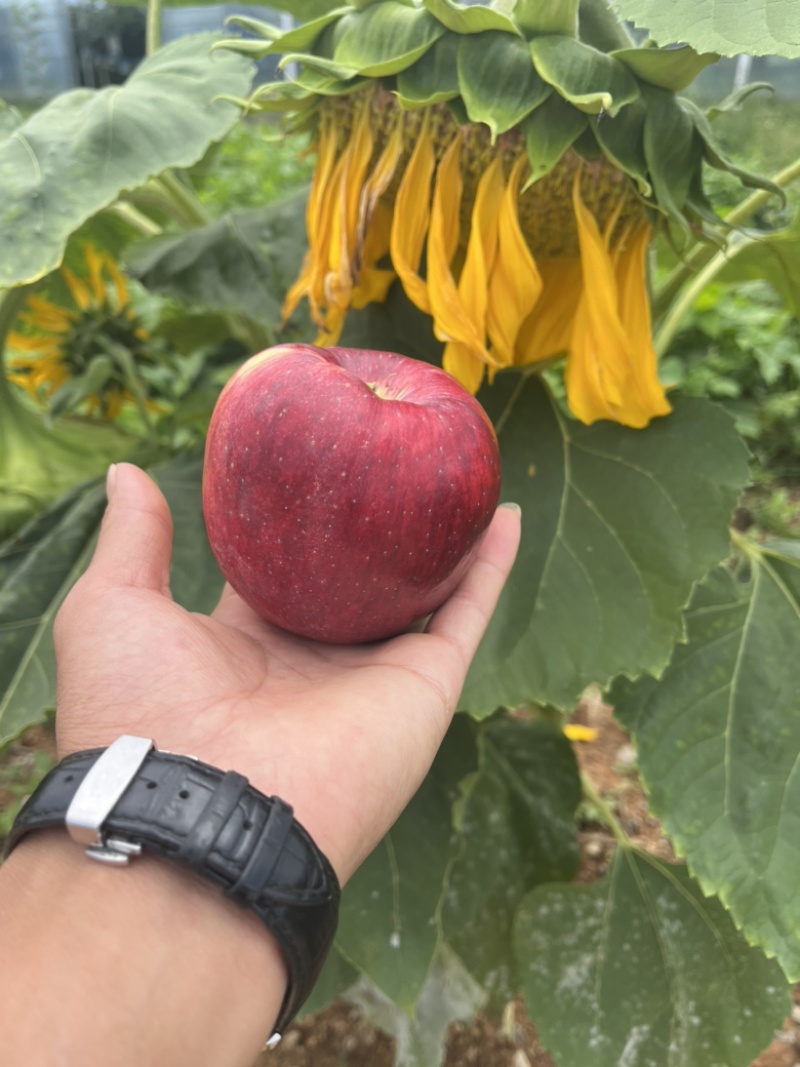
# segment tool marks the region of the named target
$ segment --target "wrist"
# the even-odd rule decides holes
[[[286,984],[285,966],[276,942],[256,917],[226,900],[211,884],[158,858],[143,857],[123,870],[91,862],[63,831],[44,831],[22,842],[0,871],[0,901],[6,934],[0,967],[6,976],[0,1010],[4,1040],[4,1063],[11,1067],[58,1062],[101,1062],[123,1066],[137,1062],[251,1063],[276,1018]]]

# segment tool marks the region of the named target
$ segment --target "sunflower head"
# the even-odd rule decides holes
[[[566,391],[571,411],[587,424],[605,417],[636,428],[671,410],[657,376],[646,284],[646,254],[654,231],[664,227],[713,238],[722,224],[702,191],[702,164],[731,170],[749,184],[770,184],[734,168],[715,144],[705,115],[677,94],[717,55],[634,45],[604,0],[565,0],[557,4],[517,0],[513,7],[465,6],[451,0],[360,0],[283,34],[264,24],[238,19],[265,42],[230,40],[220,45],[257,54],[279,53],[299,71],[295,80],[262,85],[247,104],[254,110],[286,110],[290,128],[310,130],[318,159],[307,208],[308,255],[284,307],[287,316],[304,297],[320,330],[319,343],[336,343],[348,310],[383,299],[396,279],[414,305],[431,316],[434,334],[444,345],[443,366],[473,391],[502,369],[566,358]]]
[[[141,402],[141,387],[136,368],[153,361],[148,335],[132,306],[126,280],[112,258],[88,243],[83,249],[84,269],[80,275],[64,265],[58,271],[71,298],[68,306],[60,306],[34,293],[28,297],[25,309],[19,316],[19,328],[8,334],[7,344],[12,353],[9,363],[9,378],[22,387],[38,402],[46,404],[52,415],[77,410],[109,420],[115,418],[126,401]]]

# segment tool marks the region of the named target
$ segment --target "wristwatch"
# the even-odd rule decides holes
[[[191,757],[158,750],[150,739],[124,735],[106,749],[93,749],[70,755],[51,770],[20,810],[5,844],[7,856],[25,835],[36,830],[65,827],[72,838],[86,847],[87,855],[103,862],[122,865],[141,853],[152,853],[178,862],[219,886],[228,898],[256,913],[276,939],[286,962],[290,981],[268,1047],[275,1045],[312,990],[334,938],[341,890],[334,870],[305,829],[293,817],[292,808],[277,797],[268,797],[253,788],[243,775],[214,768]]]

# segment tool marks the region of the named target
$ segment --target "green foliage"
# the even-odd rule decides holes
[[[779,960],[790,980],[800,979],[800,901],[795,890],[800,872],[800,853],[795,827],[800,797],[796,768],[800,755],[800,655],[800,552],[796,543],[756,545],[742,542],[744,554],[735,572],[720,566],[698,587],[687,612],[688,644],[677,646],[671,664],[659,682],[646,678],[634,683],[619,681],[611,692],[617,715],[636,737],[640,767],[653,808],[705,893],[718,895],[749,940]]]
[[[688,43],[699,51],[710,51],[729,56],[747,53],[754,55],[772,54],[792,58],[800,58],[800,9],[793,3],[774,4],[767,0],[738,0],[734,13],[726,0],[675,0],[668,5],[659,0],[616,0],[616,6],[623,17],[648,30],[660,45]]]
[[[746,454],[728,416],[702,401],[678,401],[670,417],[656,420],[644,431],[633,431],[605,421],[588,427],[563,416],[535,375],[525,379],[505,373],[479,395],[498,428],[503,468],[502,497],[521,503],[527,533],[516,564],[514,581],[507,587],[474,662],[462,698],[462,707],[482,715],[501,705],[514,707],[528,700],[569,709],[591,679],[603,684],[620,672],[659,671],[668,661],[673,643],[683,637],[680,613],[694,582],[727,552],[726,522],[747,479]]]
[[[479,394],[502,442],[504,495],[523,505],[524,537],[518,564],[470,676],[458,714],[426,781],[393,830],[347,885],[336,944],[311,1008],[344,993],[398,1042],[398,1064],[431,1067],[441,1059],[447,1024],[520,993],[560,1067],[581,1067],[589,1053],[599,1067],[744,1065],[760,1050],[787,1009],[788,995],[774,954],[791,977],[800,977],[795,764],[799,758],[800,554],[793,543],[742,541],[738,569],[714,568],[729,553],[728,521],[749,474],[731,414],[763,466],[795,471],[800,452],[800,328],[795,317],[797,234],[792,229],[734,255],[716,284],[701,295],[662,367],[679,389],[672,414],[637,432],[607,423],[579,426],[539,377],[506,372]],[[158,50],[121,91],[67,94],[24,123],[9,109],[0,110],[0,219],[10,227],[3,284],[45,276],[47,291],[61,284],[49,271],[88,235],[123,258],[148,292],[134,291],[134,303],[164,361],[139,361],[135,373],[161,408],[151,414],[150,456],[175,518],[172,590],[178,604],[207,613],[223,583],[204,534],[200,492],[202,437],[219,387],[242,357],[279,339],[313,336],[307,319],[280,326],[280,305],[304,254],[304,185],[312,172],[303,141],[249,120],[230,130],[238,110],[220,98],[245,95],[252,65],[197,38]],[[619,27],[611,34],[602,2],[580,4],[580,23],[592,40],[571,37],[577,3],[517,5],[520,28],[559,30],[530,51],[509,10],[426,0],[421,6],[360,4],[337,44],[335,76],[351,78],[348,63],[392,77],[410,104],[462,96],[472,117],[490,119],[496,133],[518,120],[542,175],[579,136],[601,148],[677,217],[694,194],[684,173],[703,143],[712,163],[742,173],[715,155],[705,118],[670,96],[711,59],[686,48],[663,52],[627,49]],[[53,615],[90,555],[105,502],[98,475],[119,429],[58,420],[52,433],[72,473],[63,481],[34,411],[7,402],[0,379],[0,455],[25,458],[0,488],[18,487],[34,520],[0,547],[0,749],[54,706]],[[640,766],[655,808],[689,869],[635,852],[616,826],[618,850],[606,880],[586,888],[569,885],[577,866],[575,819],[582,793],[577,763],[552,708],[570,708],[586,684],[620,677],[613,690],[620,717],[636,736]],[[394,285],[386,301],[349,316],[341,344],[392,350],[439,363],[442,354],[429,322]],[[767,101],[757,104],[745,155],[756,169],[800,153],[800,127],[766,132]],[[793,532],[792,494],[780,489],[763,494],[759,522],[784,536]],[[688,7],[620,0],[625,10],[647,10],[668,37]],[[329,0],[281,0],[277,6],[303,18],[332,11]],[[508,69],[491,87],[473,74],[488,55],[509,58]],[[94,463],[79,470],[59,433],[79,433]],[[740,201],[740,182],[723,169],[714,187],[728,209]],[[41,223],[26,143],[40,161],[48,217]],[[768,230],[791,221],[771,204],[753,220]],[[728,113],[719,115],[713,137],[734,150]],[[30,781],[0,776],[0,786],[15,794]],[[300,28],[294,45],[305,49],[317,31]],[[746,0],[741,26],[752,23],[758,0]],[[442,27],[465,35],[455,48]],[[142,431],[128,408],[121,423]],[[617,115],[595,113],[630,100]],[[599,799],[592,817],[610,820]],[[770,13],[775,41],[785,29]]]
[[[610,870],[603,881],[589,886],[540,886],[521,903],[515,930],[515,945],[527,1003],[533,1007],[539,1033],[559,1065],[579,1065],[589,1058],[594,1067],[644,1067],[652,1064],[687,1067],[709,1064],[743,1067],[772,1039],[771,1019],[782,1019],[792,1002],[778,967],[739,939],[730,918],[718,901],[706,899],[682,866],[667,864],[626,846],[618,848]]]
[[[217,216],[234,209],[260,208],[288,194],[309,180],[313,171],[313,158],[307,151],[307,137],[300,135],[280,135],[271,124],[250,120],[237,124],[194,172],[199,200]]]
[[[27,796],[31,793],[54,764],[54,760],[49,752],[33,750],[19,756],[13,761],[0,765],[0,794],[5,793],[8,799],[0,809],[0,847],[7,836],[19,811]]]
[[[662,380],[680,387],[686,395],[713,398],[729,410],[761,466],[785,475],[800,476],[800,321],[782,307],[773,290],[761,281],[736,285],[715,284],[703,291],[661,366]]]
[[[6,237],[0,249],[0,287],[9,287],[40,278],[59,265],[69,236],[86,220],[114,201],[123,190],[135,187],[169,167],[194,165],[212,142],[223,137],[238,118],[235,107],[219,99],[221,93],[240,96],[248,88],[253,68],[248,60],[232,54],[209,56],[213,34],[180,39],[144,61],[124,86],[95,91],[82,89],[63,94],[39,111],[0,144],[0,180],[4,189],[0,219]]]

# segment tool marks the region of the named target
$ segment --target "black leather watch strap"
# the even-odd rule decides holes
[[[178,861],[218,885],[228,897],[255,912],[276,938],[287,962],[289,984],[274,1031],[281,1034],[309,995],[319,975],[336,930],[340,890],[334,870],[303,827],[293,817],[291,808],[277,797],[267,797],[250,786],[246,778],[234,772],[225,773],[191,758],[151,749],[102,824],[102,838],[123,851],[140,849]],[[30,831],[65,826],[66,813],[86,775],[106,750],[97,748],[67,757],[47,775],[19,813],[6,843],[6,855]]]

